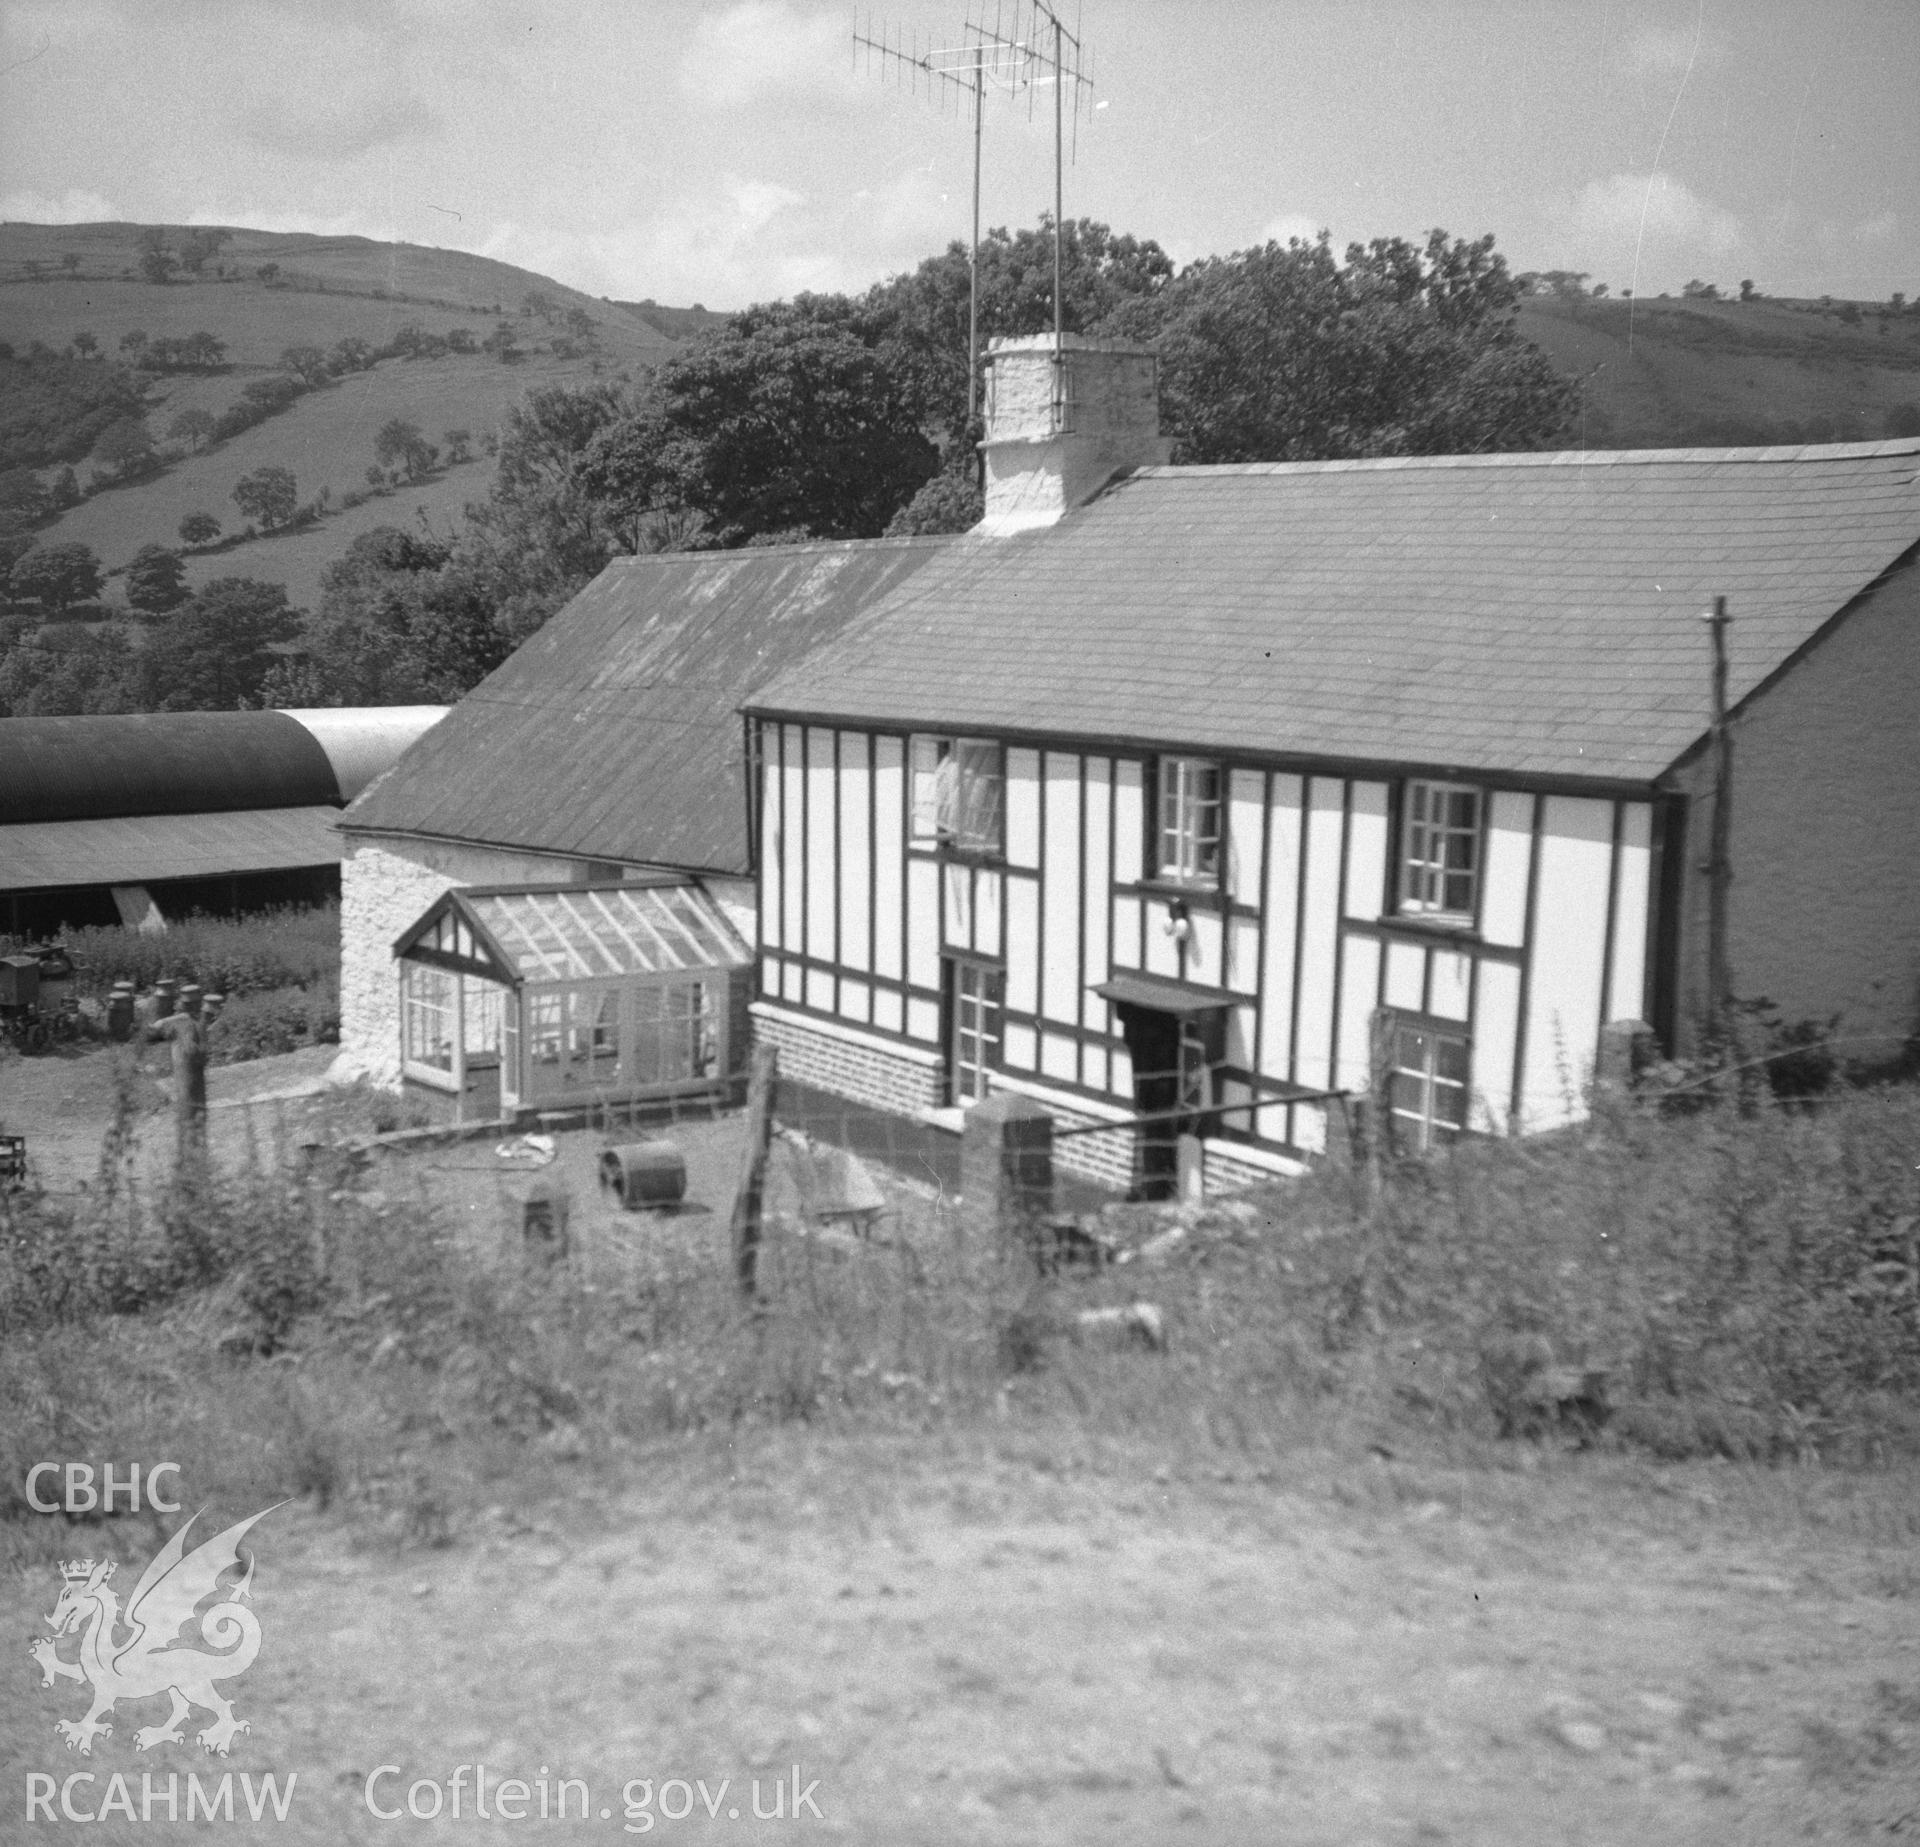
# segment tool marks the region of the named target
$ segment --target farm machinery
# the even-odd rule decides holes
[[[79,1001],[73,987],[75,963],[63,946],[42,943],[19,953],[0,956],[0,1033],[24,1053],[42,1052],[54,1041],[77,1038],[80,1028]]]

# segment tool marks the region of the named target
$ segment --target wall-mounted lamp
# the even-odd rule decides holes
[[[1166,932],[1181,950],[1190,949],[1193,937],[1193,926],[1188,905],[1184,899],[1173,899],[1169,905]]]

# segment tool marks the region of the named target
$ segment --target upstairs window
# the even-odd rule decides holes
[[[996,741],[975,738],[918,736],[913,741],[913,838],[920,843],[932,842],[966,854],[998,858],[1004,851],[1005,778],[1002,748]]]
[[[1475,916],[1480,865],[1483,799],[1480,789],[1449,783],[1411,780],[1406,786],[1398,908],[1402,913],[1469,922]]]
[[[1221,850],[1221,769],[1215,761],[1183,757],[1164,757],[1158,760],[1158,822],[1154,860],[1156,877],[1178,883],[1211,886],[1219,883]]]

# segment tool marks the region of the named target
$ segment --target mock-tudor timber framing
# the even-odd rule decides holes
[[[1394,904],[1407,774],[1333,760],[1223,753],[1185,744],[1005,733],[1006,840],[998,858],[914,839],[910,780],[914,732],[764,713],[753,736],[760,787],[760,990],[770,1007],[919,1057],[948,1049],[946,960],[979,959],[1006,971],[1001,1077],[1097,1115],[1133,1105],[1133,1074],[1112,1007],[1094,989],[1131,970],[1216,996],[1227,1019],[1226,1055],[1215,1071],[1222,1139],[1295,1161],[1326,1146],[1325,1091],[1366,1088],[1373,1012],[1467,1038],[1473,1053],[1473,1127],[1565,1120],[1578,1111],[1584,1071],[1604,1019],[1649,1012],[1660,880],[1651,791],[1605,793],[1562,779],[1485,779],[1474,917],[1464,924],[1399,913]],[[1153,761],[1174,754],[1218,763],[1226,849],[1217,889],[1153,875]],[[1558,932],[1552,978],[1540,981],[1542,890],[1591,923],[1580,956]],[[1191,933],[1173,929],[1174,906],[1185,905]]]
[[[988,431],[988,519],[821,649],[770,679],[746,705],[757,804],[760,1029],[800,1071],[867,1101],[923,1113],[951,1103],[950,963],[980,958],[1005,972],[998,1086],[1037,1096],[1064,1121],[1134,1121],[1171,1070],[1184,1098],[1191,1048],[1204,1040],[1214,1072],[1208,1166],[1283,1169],[1327,1145],[1329,1092],[1354,1094],[1394,1071],[1394,1115],[1433,1135],[1555,1126],[1581,1114],[1606,1024],[1647,1020],[1670,1051],[1685,1052],[1699,1016],[1700,844],[1717,800],[1699,754],[1707,678],[1696,613],[1729,597],[1736,746],[1734,960],[1747,994],[1768,994],[1790,1018],[1839,1018],[1854,1058],[1897,1056],[1920,975],[1920,885],[1898,821],[1920,809],[1920,444],[1437,458],[1236,467],[1135,466],[1041,524],[991,491],[1059,434]],[[1005,762],[1004,850],[984,855],[913,837],[915,738],[995,744]],[[1225,846],[1195,840],[1160,872],[1156,765],[1197,759],[1205,835],[1218,789]],[[1444,784],[1445,822],[1408,828],[1409,790]],[[1180,984],[1145,999],[1128,975]]]

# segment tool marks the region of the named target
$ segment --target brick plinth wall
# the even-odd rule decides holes
[[[939,1107],[943,1100],[940,1068],[890,1053],[880,1046],[809,1029],[805,1023],[760,1006],[753,1010],[753,1030],[758,1042],[773,1046],[779,1057],[781,1074],[802,1083],[883,1110],[908,1116]]]

